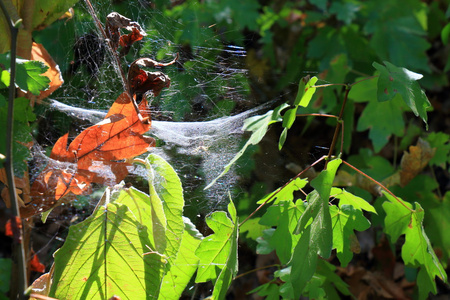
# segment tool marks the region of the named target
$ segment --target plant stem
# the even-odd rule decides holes
[[[350,85],[346,85],[346,89],[343,102],[341,108],[337,121],[338,121],[336,125],[335,131],[333,137],[332,143],[331,143],[326,163],[324,169],[326,169],[328,161],[330,160],[335,148],[337,141],[339,133],[340,127],[341,129],[342,118],[347,101],[349,92],[351,88],[351,86]],[[342,137],[341,144],[343,143],[343,139]],[[342,150],[342,145],[341,147],[341,152]]]
[[[10,65],[10,77],[8,103],[6,138],[6,158],[4,164],[7,178],[9,194],[11,205],[12,216],[11,220],[12,230],[14,235],[13,244],[13,251],[17,266],[17,270],[16,274],[18,282],[16,295],[11,295],[11,298],[26,299],[25,292],[28,286],[27,278],[25,248],[23,242],[23,232],[17,221],[20,220],[20,214],[19,205],[17,197],[14,178],[13,155],[13,150],[14,136],[13,132],[14,114],[15,83],[16,63],[17,39],[19,29],[16,26],[20,25],[21,20],[17,20],[13,22],[5,6],[3,1],[0,1],[0,5],[8,24],[10,30],[11,38]]]
[[[388,189],[381,183],[377,181],[368,175],[358,169],[349,163],[343,160],[342,161],[343,163],[354,170],[367,178],[371,181],[373,182],[384,190],[397,200],[399,203],[410,211],[413,212],[414,210],[410,208],[400,199],[396,196]]]
[[[266,204],[270,201],[283,189],[291,182],[302,175],[303,173],[307,171],[314,166],[326,158],[326,156],[323,156],[308,167],[306,168],[295,176],[296,177],[291,178],[289,181],[279,188],[263,203],[258,207],[243,221],[238,225],[241,226],[248,220],[258,211]]]
[[[260,270],[262,270],[274,267],[280,267],[280,264],[271,264],[273,265],[269,265],[261,267],[254,269],[251,270],[241,274],[237,275],[233,280],[235,280],[239,278]]]

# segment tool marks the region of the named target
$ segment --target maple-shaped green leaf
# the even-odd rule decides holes
[[[380,73],[380,77],[378,79],[377,88],[377,97],[380,102],[392,100],[398,93],[416,116],[420,116],[427,125],[427,113],[426,111],[431,105],[428,99],[423,91],[417,81],[423,77],[423,75],[413,72],[405,68],[396,67],[395,65],[385,61],[384,66],[374,62],[373,65]]]
[[[248,233],[244,236],[255,241],[256,241],[258,237],[262,237],[263,231],[267,229],[269,227],[259,223],[259,222],[261,218],[259,217],[253,217],[244,223],[240,225],[239,230],[241,237],[242,237],[244,233]]]
[[[443,132],[431,132],[425,140],[429,143],[431,147],[436,149],[435,153],[429,162],[431,166],[432,165],[440,166],[444,169],[446,164],[449,163],[450,165],[450,135],[446,134]]]
[[[125,205],[117,203],[110,203],[105,206],[101,206],[86,220],[70,227],[69,233],[63,246],[55,254],[55,266],[50,296],[60,299],[108,299],[115,295],[123,299],[155,299],[158,295],[166,261],[162,254],[155,252],[143,255],[156,247],[148,237],[152,234]]]
[[[268,241],[271,248],[275,249],[278,257],[282,264],[287,264],[291,258],[293,250],[300,237],[299,235],[292,235],[296,227],[298,220],[304,211],[304,205],[302,201],[297,201],[295,204],[291,201],[281,201],[277,204],[274,204],[268,208],[266,213],[260,218],[260,224],[273,227],[276,226],[275,230]]]
[[[315,272],[318,256],[319,255],[324,258],[328,258],[331,254],[333,242],[331,217],[329,207],[329,197],[335,175],[338,168],[342,161],[339,158],[328,162],[327,169],[321,172],[310,184],[316,189],[307,195],[307,200],[308,204],[304,212],[300,218],[294,233],[301,233],[300,239],[295,247],[291,260],[289,264],[292,268],[290,278],[291,284],[294,290],[295,298],[299,298],[304,288]]]
[[[206,223],[214,233],[204,238],[195,253],[199,258],[199,265],[195,282],[205,282],[211,280],[216,281],[224,269],[227,272],[235,272],[237,265],[237,261],[234,261],[235,254],[231,253],[238,250],[236,242],[237,236],[237,229],[238,225],[236,221],[236,217],[234,205],[229,206],[229,212],[232,219],[229,219],[225,211],[216,211],[206,217]]]
[[[283,121],[281,117],[280,112],[288,106],[287,104],[283,104],[272,110],[268,111],[267,113],[263,115],[253,116],[245,120],[243,127],[243,131],[248,131],[252,132],[252,133],[249,139],[245,144],[236,154],[231,160],[224,168],[223,172],[214,179],[204,188],[206,189],[210,188],[216,181],[227,173],[231,167],[244,153],[247,148],[251,145],[255,145],[259,143],[267,132],[269,125],[278,122]]]
[[[268,202],[274,202],[272,203],[276,204],[281,201],[291,201],[295,198],[294,197],[293,193],[305,187],[308,182],[307,179],[305,179],[295,178],[295,179],[289,182],[286,186],[278,188],[273,192],[265,196],[260,200],[256,204],[261,204],[265,202],[269,199],[272,199]]]
[[[426,299],[430,292],[436,294],[437,290],[435,280],[436,276],[446,282],[447,276],[432,247],[423,227],[424,211],[419,203],[415,202],[414,210],[410,203],[404,201],[399,198],[395,198],[387,193],[383,193],[389,201],[384,202],[382,206],[386,213],[385,224],[385,231],[390,237],[392,242],[395,243],[400,235],[405,235],[405,242],[402,248],[402,258],[406,265],[414,267],[420,268],[417,280],[417,284],[419,288],[419,299]]]
[[[197,249],[203,237],[188,218],[183,217],[184,221],[184,230],[178,254],[175,261],[171,264],[170,269],[164,277],[162,283],[158,299],[179,299],[185,288],[197,269],[199,259],[195,254],[195,249]]]
[[[330,206],[330,212],[332,220],[333,236],[333,248],[336,248],[337,256],[338,257],[342,267],[346,267],[352,258],[354,253],[359,253],[360,249],[359,243],[355,234],[354,235],[354,230],[363,231],[370,227],[370,223],[363,215],[361,209],[356,209],[350,205],[342,205],[338,206]]]
[[[47,77],[41,75],[49,68],[43,63],[39,61],[30,61],[19,59],[16,60],[17,73],[16,74],[16,83],[21,89],[25,91],[29,91],[35,95],[39,95],[41,91],[45,90],[49,87],[50,79]]]
[[[333,187],[331,190],[331,196],[336,198],[339,199],[339,207],[342,207],[344,205],[350,205],[354,208],[359,210],[363,210],[377,214],[375,213],[377,213],[374,207],[365,200],[352,194],[348,192],[344,189],[336,188]]]

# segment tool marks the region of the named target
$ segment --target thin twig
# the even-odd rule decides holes
[[[330,160],[335,148],[336,143],[338,138],[338,136],[342,121],[342,117],[344,112],[345,106],[347,102],[349,92],[351,87],[348,85],[346,85],[346,90],[340,112],[338,118],[338,120],[330,147],[326,164],[325,164],[324,170],[327,166],[327,162]],[[343,143],[343,140],[340,142]]]
[[[319,88],[333,86],[347,86],[346,84],[336,83],[331,83],[329,84],[315,85],[312,87]]]
[[[274,267],[280,267],[280,264],[271,264],[273,265],[269,265],[261,267],[254,269],[251,270],[241,274],[237,275],[233,280],[235,280],[239,278],[255,272],[266,269]]]
[[[294,180],[299,177],[305,172],[326,158],[326,156],[322,156],[322,157],[309,166],[292,178],[286,183],[275,191],[266,201],[259,206],[243,221],[238,225],[241,226],[248,220],[258,211],[266,204],[270,201],[283,189],[290,183]]]
[[[370,76],[362,79],[353,83],[349,85],[351,87],[359,83],[364,81],[373,79],[377,77],[379,77],[379,75],[373,75],[375,76]]]
[[[14,113],[15,84],[16,66],[16,57],[18,29],[16,26],[20,25],[21,20],[17,20],[13,22],[5,6],[3,1],[0,1],[0,5],[8,24],[10,30],[11,38],[10,65],[10,78],[8,102],[7,124],[6,133],[6,158],[4,164],[7,178],[9,194],[11,205],[12,216],[11,221],[12,228],[14,235],[14,252],[17,263],[18,289],[18,299],[26,299],[25,292],[28,286],[27,278],[25,249],[23,241],[23,235],[22,226],[18,227],[16,216],[20,218],[20,211],[17,197],[14,177],[13,158],[13,149],[14,137],[13,133]],[[17,297],[16,295],[12,295],[13,297]]]
[[[400,199],[396,196],[388,189],[381,183],[376,180],[358,169],[349,163],[343,160],[341,161],[346,165],[359,173],[367,178],[371,181],[373,182],[384,190],[397,200],[399,203],[410,211],[413,212],[414,210],[410,208]]]

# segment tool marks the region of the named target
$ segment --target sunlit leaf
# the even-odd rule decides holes
[[[160,286],[163,275],[165,260],[161,254],[156,252],[146,255],[142,254],[150,252],[149,248],[154,250],[154,246],[149,238],[152,233],[148,231],[147,227],[141,224],[125,205],[112,203],[100,208],[91,217],[80,223],[70,227],[69,233],[63,246],[55,255],[55,268],[50,296],[62,299],[88,299],[97,298],[108,299],[115,295],[124,299],[140,299],[157,298]]]
[[[388,62],[384,62],[385,66],[379,64],[374,61],[373,66],[381,73],[377,84],[378,88],[377,93],[378,101],[381,102],[391,100],[398,94],[400,94],[405,103],[409,106],[416,116],[420,116],[427,125],[427,113],[426,111],[431,105],[428,99],[418,83],[416,82],[424,76],[422,75],[411,71],[407,69],[398,67]]]
[[[303,179],[297,178],[288,183],[286,186],[278,188],[273,192],[265,196],[260,200],[256,204],[261,204],[265,202],[270,199],[269,203],[270,202],[273,202],[275,204],[279,203],[281,201],[291,201],[295,198],[293,193],[300,190],[304,187],[305,187],[308,182],[307,179]]]
[[[342,207],[344,205],[350,205],[356,209],[361,211],[362,210],[369,211],[367,212],[377,213],[374,207],[365,200],[352,194],[348,192],[344,189],[334,188],[334,186],[331,190],[331,195],[334,197],[339,199],[339,207]]]
[[[386,212],[385,226],[384,230],[390,236],[392,243],[396,242],[400,235],[405,234],[405,242],[402,248],[402,258],[406,265],[413,267],[420,268],[417,281],[419,289],[419,298],[424,299],[428,297],[429,292],[436,294],[437,290],[435,280],[436,276],[446,282],[447,276],[433,249],[422,225],[424,216],[424,211],[419,203],[415,202],[415,208],[409,203],[401,200],[400,198],[396,199],[388,193],[383,193],[389,201],[383,202],[383,207]]]
[[[359,253],[360,251],[359,243],[353,230],[364,231],[370,227],[370,223],[363,215],[361,210],[356,209],[350,205],[340,205],[339,208],[336,206],[330,206],[330,212],[332,220],[333,236],[333,248],[336,248],[337,256],[338,257],[342,267],[346,267],[353,257],[353,253]]]
[[[238,254],[231,253],[238,250],[236,242],[237,236],[237,227],[238,225],[228,218],[226,212],[218,211],[207,216],[206,221],[207,225],[214,231],[214,233],[204,238],[195,253],[200,258],[197,274],[195,281],[198,282],[205,282],[211,280],[216,281],[222,272],[233,272],[237,266],[237,261],[234,261]],[[228,274],[225,278],[221,278],[226,280],[230,279]]]
[[[170,269],[164,277],[158,299],[178,299],[191,279],[197,269],[199,259],[195,254],[194,249],[197,249],[203,237],[188,218],[184,218],[184,230],[178,254],[175,261],[171,264]]]

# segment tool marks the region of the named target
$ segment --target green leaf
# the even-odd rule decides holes
[[[79,1],[77,0],[65,0],[61,1],[45,0],[36,1],[33,11],[32,24],[32,30],[40,30],[46,27],[57,20],[66,12]]]
[[[295,179],[289,182],[286,186],[278,188],[273,192],[263,197],[261,200],[257,201],[257,204],[261,204],[265,202],[270,199],[272,199],[268,202],[274,202],[272,203],[276,204],[281,201],[293,201],[294,197],[294,192],[299,191],[304,187],[305,187],[308,182],[307,179],[305,179],[295,178]]]
[[[45,90],[49,87],[50,80],[48,77],[40,75],[45,73],[48,68],[43,62],[37,61],[29,61],[20,59],[16,59],[16,83],[24,92],[29,91],[35,95],[39,95],[41,91]]]
[[[354,208],[358,210],[363,210],[377,214],[375,213],[377,213],[374,207],[365,200],[352,194],[348,192],[344,189],[336,188],[333,187],[331,190],[331,195],[336,198],[339,199],[339,207],[342,207],[344,205],[350,205]]]
[[[450,163],[450,135],[446,134],[443,132],[431,132],[425,140],[429,143],[432,148],[437,148],[434,155],[429,162],[430,165],[441,166],[444,170],[447,163]]]
[[[354,230],[363,231],[370,227],[370,223],[363,215],[361,210],[356,209],[350,205],[340,205],[340,207],[334,206],[330,206],[330,212],[332,220],[333,236],[333,248],[336,248],[337,254],[342,267],[346,267],[353,257],[353,253],[360,253],[360,248],[359,243],[355,234],[354,235]]]
[[[153,174],[151,183],[161,200],[166,220],[166,231],[165,235],[167,248],[165,249],[164,253],[167,257],[170,264],[175,260],[180,246],[184,229],[184,225],[182,216],[184,204],[183,193],[181,182],[176,172],[164,159],[157,155],[151,154],[146,159],[146,164],[149,171]]]
[[[238,271],[238,250],[237,252],[238,245],[239,229],[235,206],[231,200],[227,208],[234,224],[234,228],[230,238],[230,244],[229,253],[226,261],[225,266],[221,271],[216,281],[215,280],[214,288],[212,296],[213,299],[225,299],[226,294],[229,287],[233,279],[236,275]]]
[[[224,272],[233,272],[235,265],[233,251],[236,251],[237,227],[238,225],[228,218],[226,213],[222,211],[218,211],[207,216],[206,221],[207,225],[214,231],[214,233],[204,238],[195,253],[200,259],[196,278],[194,282],[205,282],[211,280],[216,280],[220,275],[224,269],[228,270]],[[228,278],[221,277],[225,280]]]
[[[404,68],[400,68],[390,63],[385,61],[384,66],[374,62],[373,65],[380,73],[377,86],[378,86],[377,95],[379,102],[391,100],[395,97],[398,92],[408,106],[409,106],[416,116],[420,116],[427,125],[427,113],[426,111],[431,105],[428,99],[423,91],[417,81],[423,77],[423,75],[416,73]]]
[[[62,299],[108,299],[115,295],[123,299],[149,299],[157,297],[163,275],[165,260],[162,254],[155,252],[144,255],[149,252],[149,248],[154,250],[155,246],[149,238],[152,233],[147,229],[125,205],[116,203],[110,203],[105,207],[101,207],[94,212],[92,216],[80,223],[70,227],[68,236],[62,248],[55,253],[55,267],[50,296]]]
[[[315,75],[314,77],[310,78],[306,84],[306,86],[303,82],[307,78],[305,77],[300,80],[298,92],[295,100],[294,105],[299,106],[307,107],[308,106],[310,101],[316,90],[316,87],[314,86],[318,79]]]
[[[281,295],[280,294],[280,289],[279,285],[276,282],[272,281],[255,288],[247,294],[256,293],[260,296],[267,296],[263,299],[268,300],[279,300]]]
[[[349,93],[349,98],[354,100],[356,102],[369,102],[358,119],[357,130],[360,131],[370,130],[369,135],[374,147],[375,152],[379,152],[388,142],[392,134],[394,134],[400,137],[404,135],[404,130],[405,126],[403,116],[403,112],[405,108],[404,103],[400,100],[400,96],[396,97],[390,101],[384,102],[379,102],[376,97],[378,78],[373,78],[373,79],[361,81],[352,87]],[[357,81],[361,80],[363,78],[358,78]]]
[[[184,230],[183,235],[176,260],[172,264],[170,269],[164,277],[158,299],[178,299],[181,295],[186,287],[189,283],[191,278],[197,269],[199,259],[195,254],[195,249],[197,249],[203,237],[188,218],[184,218]]]
[[[234,163],[242,156],[247,148],[251,145],[255,145],[259,143],[262,139],[268,130],[268,126],[274,123],[282,121],[281,117],[280,112],[288,106],[287,104],[282,104],[274,110],[269,110],[266,114],[258,116],[254,116],[249,118],[244,121],[243,130],[253,132],[248,140],[245,144],[231,160],[224,168],[223,172],[209,183],[205,188],[206,189],[210,188],[211,186],[215,184],[217,180],[226,174]]]
[[[384,194],[389,201],[383,203],[383,207],[386,213],[385,224],[385,231],[390,237],[392,242],[395,243],[401,234],[405,234],[405,242],[402,248],[402,258],[406,265],[414,267],[420,267],[417,283],[419,288],[419,298],[424,299],[428,297],[429,292],[436,294],[437,290],[435,280],[436,275],[444,281],[447,281],[447,276],[432,247],[423,227],[424,212],[419,203],[415,202],[415,208],[413,209],[410,203],[402,201],[400,198],[396,199],[392,196],[384,192]]]
[[[291,201],[280,201],[278,204],[270,206],[265,214],[261,217],[260,224],[268,226],[276,226],[276,229],[267,241],[269,244],[271,249],[275,249],[278,257],[283,265],[288,263],[291,258],[294,248],[300,237],[299,235],[292,235],[295,229],[298,221],[305,209],[304,205],[302,201],[297,201],[295,204]]]

